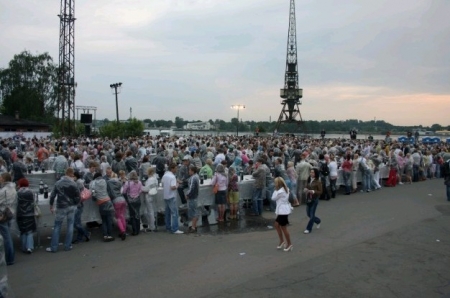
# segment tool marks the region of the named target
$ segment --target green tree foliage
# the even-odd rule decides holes
[[[102,137],[117,138],[115,137],[125,138],[135,136],[141,136],[144,129],[144,125],[142,121],[135,119],[137,118],[132,118],[127,122],[123,122],[119,123],[115,122],[110,122],[106,124],[99,128],[99,132]]]
[[[34,55],[27,51],[23,51],[22,53],[15,55],[13,59],[9,62],[8,67],[0,69],[0,113],[13,116],[17,110],[22,118],[36,120],[48,120],[53,117],[56,108],[57,90],[57,67],[48,53]]]
[[[178,117],[175,117],[175,126],[178,128],[183,128],[183,126],[187,123],[189,122],[185,121],[184,120],[184,119],[180,117],[176,116]]]

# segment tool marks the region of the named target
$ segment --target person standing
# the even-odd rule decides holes
[[[352,183],[352,192],[354,193],[357,191],[358,187],[357,183],[358,181],[359,160],[359,155],[360,154],[356,153],[353,155],[352,166],[352,177],[351,175]]]
[[[162,178],[163,192],[163,196],[165,203],[165,220],[166,230],[174,234],[183,234],[184,232],[179,230],[179,226],[178,221],[179,217],[178,212],[178,208],[176,199],[177,189],[179,185],[176,178],[175,174],[177,171],[177,164],[173,163],[169,165],[169,170],[165,172]]]
[[[129,180],[123,185],[123,189],[122,193],[125,194],[128,200],[128,205],[129,211],[130,221],[132,228],[132,235],[135,236],[139,234],[140,230],[141,221],[140,220],[140,213],[141,201],[140,196],[143,187],[141,182],[140,182],[136,171],[132,170],[129,174]]]
[[[190,177],[188,181],[188,189],[186,194],[186,198],[188,203],[188,216],[191,221],[191,225],[189,228],[189,233],[193,233],[197,232],[197,223],[198,219],[201,214],[201,212],[198,206],[198,202],[197,200],[199,192],[200,181],[199,177],[197,173],[197,167],[193,165],[189,165],[189,173]]]
[[[143,223],[143,227],[142,232],[154,232],[156,231],[154,202],[156,201],[158,182],[157,177],[155,173],[155,169],[153,167],[149,167],[145,173],[145,176],[148,177],[143,188],[143,192],[145,193],[144,206],[143,205],[144,210],[142,219]]]
[[[305,187],[304,191],[306,195],[307,199],[306,213],[309,218],[309,221],[305,230],[304,233],[307,234],[311,233],[314,224],[316,222],[317,228],[320,228],[321,220],[315,215],[317,207],[319,202],[319,198],[322,193],[322,183],[319,179],[319,171],[316,167],[310,171],[310,176]]]
[[[83,213],[84,207],[83,203],[80,198],[80,202],[78,203],[74,218],[74,227],[77,231],[77,238],[71,242],[73,243],[71,244],[77,244],[82,241],[84,237],[86,242],[90,241],[90,239],[91,233],[87,231],[87,230],[83,225],[81,221],[81,218]],[[84,181],[81,177],[81,176],[80,172],[74,171],[74,179],[77,184],[81,194],[85,187],[84,185]]]
[[[336,184],[338,176],[338,168],[337,163],[333,154],[330,154],[330,157],[328,163],[329,173],[329,177],[331,194],[331,198],[335,198],[336,196]]]
[[[25,178],[25,174],[27,173],[27,168],[24,162],[23,161],[23,156],[20,152],[17,156],[17,160],[13,162],[11,172],[11,174],[13,178],[13,182],[17,183],[20,179]]]
[[[301,154],[301,159],[299,163],[297,164],[296,169],[297,174],[298,178],[297,187],[297,198],[299,199],[299,203],[302,204],[306,203],[305,195],[303,191],[306,185],[309,175],[310,172],[313,167],[311,164],[306,161],[306,153]]]
[[[22,250],[25,253],[31,254],[33,252],[34,248],[33,234],[36,230],[36,224],[34,210],[35,203],[34,198],[34,194],[29,188],[29,182],[26,178],[22,178],[17,181],[18,188],[17,197],[18,202],[17,209],[16,218],[19,230],[21,234],[20,237],[21,238]]]
[[[329,201],[330,199],[330,194],[328,193],[327,186],[327,180],[329,175],[328,160],[328,154],[326,159],[323,154],[319,154],[319,167],[320,171],[319,172],[320,176],[320,180],[322,183],[322,192],[320,198],[321,200],[325,200]]]
[[[57,181],[63,176],[64,176],[66,169],[69,167],[67,159],[68,158],[68,154],[66,153],[64,153],[64,155],[61,154],[57,156],[55,160],[53,165],[53,169],[55,172],[56,181]]]
[[[66,171],[65,175],[60,180],[56,182],[54,187],[50,196],[50,209],[51,213],[55,212],[54,206],[56,197],[57,197],[56,204],[57,206],[54,227],[51,239],[51,246],[45,249],[48,252],[57,252],[58,248],[61,228],[64,219],[67,219],[67,227],[66,236],[64,244],[64,249],[67,251],[72,249],[72,242],[74,223],[74,218],[77,206],[80,200],[80,192],[77,184],[73,179],[74,173],[73,169],[69,167]]]
[[[167,163],[167,159],[164,156],[164,151],[162,151],[153,159],[152,164],[156,166],[156,172],[159,177],[159,179],[163,179],[162,178],[165,173],[165,168]]]
[[[185,196],[184,189],[188,188],[189,170],[188,168],[190,164],[190,159],[187,154],[183,157],[183,161],[182,164],[179,168],[177,175],[178,182],[179,186],[177,190],[180,197],[181,202],[182,206],[181,207],[185,206],[187,202]]]
[[[297,184],[298,178],[297,173],[294,167],[294,162],[290,161],[287,163],[288,165],[286,172],[288,176],[290,181],[291,181],[290,196],[292,196],[293,200],[293,207],[296,207],[300,205],[298,200],[297,197]]]
[[[130,150],[129,149],[126,153],[125,164],[127,172],[127,173],[131,173],[133,171],[138,171],[138,163],[137,159],[133,156],[133,152]]]
[[[229,178],[228,189],[228,201],[227,199],[230,209],[230,219],[237,219],[237,215],[239,199],[239,194],[238,177],[235,169],[230,167],[229,171],[228,180]]]
[[[0,220],[0,233],[4,240],[5,258],[7,265],[13,265],[15,261],[15,255],[14,246],[10,230],[11,222],[12,219],[8,219],[7,217],[3,217],[5,214],[5,209],[8,208],[14,215],[14,211],[17,207],[17,194],[15,184],[11,180],[11,175],[7,172],[5,172],[0,175],[0,183],[2,186],[0,193],[0,213],[2,214],[2,218]]]
[[[117,221],[117,226],[119,230],[119,236],[123,242],[126,238],[126,219],[125,219],[127,204],[125,199],[121,192],[122,185],[123,185],[122,181],[115,177],[113,178],[106,178],[108,195],[112,201],[115,213],[116,223]]]
[[[274,225],[278,235],[279,239],[279,244],[276,249],[283,249],[285,252],[292,251],[293,247],[291,241],[289,232],[287,229],[287,225],[289,224],[288,217],[292,210],[292,208],[289,202],[289,190],[285,182],[282,177],[277,177],[274,181],[275,186],[275,190],[272,195],[271,199],[276,202],[276,206],[275,213],[277,215]]]
[[[253,198],[253,213],[249,215],[260,216],[262,213],[263,197],[263,193],[266,183],[266,173],[265,169],[262,165],[264,161],[261,157],[255,165],[256,169],[252,174],[252,175],[254,179]]]
[[[218,221],[220,222],[224,222],[225,208],[227,202],[226,197],[228,185],[228,180],[227,176],[225,172],[225,168],[222,164],[218,164],[216,168],[216,172],[213,177],[211,183],[213,187],[217,184],[218,186],[218,190],[216,194],[215,195],[215,202],[217,206],[218,210]]]
[[[448,201],[450,201],[450,159],[449,159],[445,161],[444,162],[442,166],[442,170],[444,178],[444,183],[446,187],[447,202]]]
[[[39,146],[39,148],[36,154],[37,156],[38,161],[38,165],[41,166],[44,160],[48,159],[49,155],[49,151],[45,148],[44,143],[40,143]]]
[[[89,188],[92,192],[92,200],[95,202],[99,209],[99,213],[101,217],[102,222],[102,226],[103,238],[104,242],[110,242],[116,240],[112,235],[112,214],[114,210],[111,200],[108,194],[106,180],[102,178],[101,174],[99,171],[94,174],[93,179],[90,183]]]
[[[350,195],[351,191],[351,176],[352,172],[353,164],[350,153],[348,153],[345,158],[342,164],[343,178],[346,190],[345,195]]]

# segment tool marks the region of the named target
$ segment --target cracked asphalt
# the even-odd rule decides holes
[[[207,229],[200,229],[198,234],[173,235],[165,232],[151,233],[107,243],[100,242],[100,230],[95,230],[91,242],[75,245],[71,252],[46,253],[45,248],[49,243],[44,234],[42,246],[30,256],[17,252],[15,265],[8,267],[9,282],[16,297],[243,297],[450,297],[450,202],[446,202],[445,191],[442,178],[408,185],[403,185],[368,193],[357,193],[350,196],[339,195],[330,201],[320,201],[317,212],[322,221],[320,230],[314,229],[310,235],[303,234],[307,221],[304,205],[296,208],[289,218],[291,223],[289,229],[294,247],[292,252],[276,251],[277,239],[276,232],[269,228],[248,229],[247,233],[239,229],[243,222],[232,223],[227,226],[214,228],[214,234]],[[266,211],[262,217],[270,223],[276,216]],[[233,227],[241,232],[233,234]]]

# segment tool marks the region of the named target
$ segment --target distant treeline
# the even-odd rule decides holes
[[[304,121],[302,125],[292,124],[281,124],[279,131],[281,133],[306,133],[304,134],[319,133],[322,129],[328,133],[347,132],[355,128],[359,133],[383,134],[389,131],[394,134],[405,134],[409,131],[414,132],[417,130],[428,131],[445,130],[450,129],[450,125],[446,126],[442,126],[438,124],[434,124],[430,127],[421,125],[413,126],[396,126],[381,120],[364,121],[353,119],[342,121],[331,120],[323,121]],[[246,132],[253,133],[258,128],[261,133],[266,132],[273,132],[276,127],[276,121],[271,122],[265,121],[260,122],[250,121],[239,122],[239,132]],[[188,123],[203,121],[188,121],[176,116],[175,121],[169,120],[158,120],[144,119],[143,121],[149,128],[170,127],[174,127],[181,128]],[[232,118],[229,122],[219,119],[214,120],[210,119],[209,121],[214,127],[213,131],[236,131],[237,118]]]

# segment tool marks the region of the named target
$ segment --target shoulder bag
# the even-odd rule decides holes
[[[91,198],[92,197],[92,193],[88,188],[84,187],[82,191],[80,192],[80,196],[81,202],[83,202]]]
[[[219,189],[218,181],[217,181],[213,188],[213,193],[216,194],[218,193]]]
[[[9,206],[6,206],[3,211],[0,212],[0,223],[5,223],[11,220],[14,216]],[[6,205],[8,205],[7,194],[6,189],[5,191],[5,195]]]

